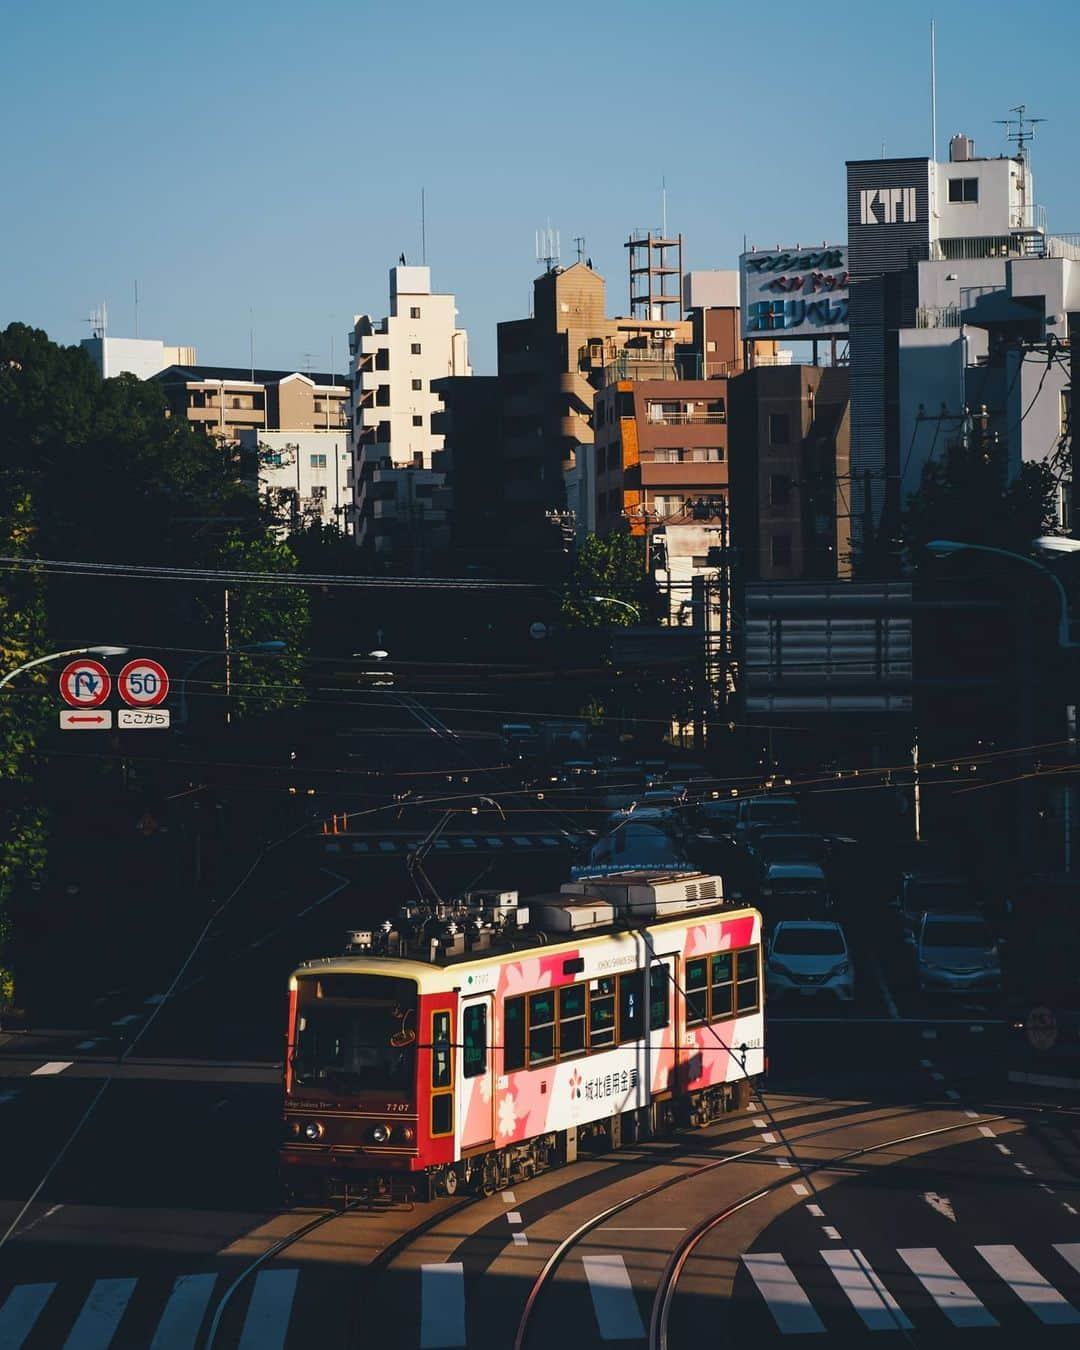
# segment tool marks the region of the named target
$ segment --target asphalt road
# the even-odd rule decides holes
[[[313,1345],[433,1350],[524,1346],[643,1346],[662,1307],[671,1349],[710,1340],[811,1334],[847,1345],[882,1332],[929,1346],[948,1343],[961,1315],[968,1343],[997,1345],[1018,1332],[1034,1344],[1074,1344],[1080,1304],[1080,1109],[1028,1100],[1003,1084],[1004,1029],[994,1008],[935,1008],[889,983],[887,959],[875,973],[871,923],[860,929],[858,1002],[851,1011],[794,1004],[770,1018],[768,1083],[751,1111],[692,1134],[586,1159],[483,1201],[347,1213],[319,1224],[249,1274],[251,1263],[323,1216],[279,1207],[275,1170],[285,978],[299,960],[340,950],[345,929],[379,919],[409,892],[403,863],[411,831],[393,794],[429,795],[476,773],[523,816],[479,832],[480,815],[457,827],[454,846],[432,852],[429,871],[449,891],[483,874],[484,884],[543,889],[566,875],[570,840],[534,796],[513,792],[492,738],[449,738],[400,703],[392,722],[345,729],[339,740],[360,767],[378,766],[378,785],[334,806],[373,812],[371,825],[308,840],[302,835],[266,855],[210,929],[163,1004],[162,962],[132,972],[106,1019],[0,1038],[0,1234],[0,1347],[161,1350],[212,1344],[222,1350],[304,1350]],[[673,1281],[670,1262],[699,1226],[723,1215],[691,1249]]]

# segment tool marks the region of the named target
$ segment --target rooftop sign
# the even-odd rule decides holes
[[[740,281],[742,336],[747,339],[822,338],[847,335],[848,305],[847,249],[844,244],[813,249],[781,249],[743,253],[740,259]]]

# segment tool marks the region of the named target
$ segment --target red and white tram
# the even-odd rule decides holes
[[[379,930],[351,933],[348,955],[303,963],[290,977],[281,1164],[290,1195],[411,1190],[420,1199],[469,1187],[485,1193],[577,1155],[578,1143],[591,1138],[608,1147],[679,1125],[702,1125],[727,1110],[746,1107],[754,1080],[765,1070],[761,917],[756,909],[724,904],[721,878],[699,873],[624,873],[569,883],[558,892],[519,902],[517,892],[471,892],[461,904],[407,909]]]

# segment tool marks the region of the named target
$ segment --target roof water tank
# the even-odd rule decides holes
[[[975,144],[973,139],[961,133],[957,133],[949,141],[949,154],[950,162],[962,162],[971,160],[975,158]]]

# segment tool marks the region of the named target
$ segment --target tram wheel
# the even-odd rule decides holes
[[[457,1169],[452,1165],[448,1165],[444,1170],[441,1178],[444,1191],[447,1196],[451,1197],[457,1194],[459,1187],[459,1175]]]

